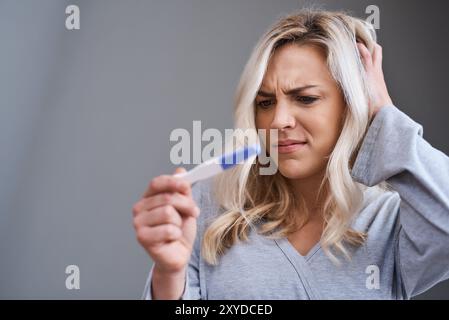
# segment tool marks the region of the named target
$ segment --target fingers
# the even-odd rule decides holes
[[[379,44],[375,43],[373,54],[373,61],[374,65],[378,65],[381,66],[382,62],[382,48]]]
[[[181,179],[181,178],[170,175],[162,175],[153,179],[145,192],[142,197],[144,198],[163,192],[178,192],[187,195],[191,195],[191,188],[190,183],[185,180]],[[182,172],[183,169],[177,169],[178,172]]]
[[[149,211],[155,208],[163,206],[171,206],[175,208],[178,213],[187,216],[199,217],[199,210],[194,201],[191,197],[178,193],[161,193],[141,200],[135,204],[133,208],[133,213],[136,217],[140,212],[145,211]]]
[[[361,57],[361,58],[366,70],[370,70],[371,69],[373,65],[373,61],[370,53],[367,47],[363,44],[359,42],[358,41],[357,46],[358,47]]]
[[[135,217],[134,222],[136,229],[142,226],[154,227],[154,226],[166,224],[172,224],[181,228],[182,224],[182,219],[179,214],[172,206],[166,205],[167,206],[162,206],[155,209],[150,212],[146,212],[146,214],[140,214]]]
[[[185,172],[187,171],[183,168],[181,167],[177,167],[179,168],[176,168],[174,173],[176,174]]]
[[[137,230],[136,235],[138,241],[143,245],[149,247],[161,243],[178,240],[182,237],[182,232],[180,228],[172,224],[165,224],[152,227],[142,227]]]
[[[357,46],[359,50],[362,60],[363,63],[366,69],[369,70],[374,67],[381,67],[382,63],[382,48],[379,44],[375,43],[373,49],[373,53],[371,54],[368,49],[363,43],[359,42],[357,42]]]

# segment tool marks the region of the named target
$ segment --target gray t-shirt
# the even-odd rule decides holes
[[[449,158],[423,139],[423,128],[392,104],[381,109],[373,120],[365,137],[351,172],[354,180],[368,187],[364,192],[364,204],[353,223],[352,228],[366,232],[368,236],[364,245],[354,248],[349,247],[352,259],[339,258],[341,265],[335,265],[324,252],[319,243],[303,257],[286,238],[270,239],[252,231],[247,242],[238,242],[221,257],[217,266],[210,265],[203,260],[200,253],[202,236],[209,222],[220,213],[219,207],[212,197],[211,181],[200,182],[193,187],[194,198],[201,210],[194,247],[187,271],[186,284],[182,299],[408,299],[427,290],[439,282],[449,277]],[[151,299],[151,269],[143,294],[143,299]],[[385,180],[395,191],[384,191],[374,186]]]

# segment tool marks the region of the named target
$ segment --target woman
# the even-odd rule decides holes
[[[154,179],[140,201],[133,208],[137,239],[154,261],[143,295],[148,299],[407,299],[428,289],[449,276],[449,158],[422,139],[423,128],[394,106],[386,88],[382,70],[382,49],[376,42],[374,30],[364,21],[336,12],[303,10],[279,20],[259,41],[243,73],[236,95],[235,121],[237,128],[278,129],[278,140],[267,142],[276,146],[278,171],[273,175],[259,175],[260,163],[248,163],[223,174],[216,179],[197,184],[191,190],[188,183],[172,176],[161,176]]]

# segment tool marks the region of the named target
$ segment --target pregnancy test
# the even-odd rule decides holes
[[[249,158],[255,155],[259,155],[261,151],[260,144],[255,144],[236,150],[235,152],[229,153],[223,155],[206,161],[202,163],[190,170],[186,172],[176,174],[173,176],[182,178],[188,181],[192,184],[198,181],[206,179],[216,175],[236,165],[245,162]]]

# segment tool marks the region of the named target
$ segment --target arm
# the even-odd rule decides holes
[[[397,264],[406,296],[410,297],[423,292],[439,282],[449,277],[449,159],[445,154],[431,146],[428,142],[423,139],[423,128],[394,106],[390,105],[379,110],[371,124],[352,169],[352,175],[359,182],[369,186],[375,185],[386,180],[400,196],[401,200],[399,212],[400,223],[395,251]]]
[[[187,271],[185,275],[181,275],[182,280],[176,279],[156,279],[154,272],[154,265],[152,266],[148,277],[146,283],[144,291],[141,299],[148,300],[153,300],[152,287],[152,283],[155,281],[160,280],[168,285],[173,285],[177,286],[180,281],[184,283],[184,287],[183,292],[179,299],[180,300],[199,300],[201,296],[200,297],[200,292],[199,275],[197,253],[195,249],[193,250],[191,259],[187,268]]]
[[[197,232],[190,260],[185,273],[174,276],[165,277],[155,272],[154,263],[151,268],[147,279],[142,297],[142,299],[149,300],[153,300],[153,291],[152,289],[157,280],[160,284],[176,290],[180,288],[180,283],[183,283],[182,288],[184,289],[178,291],[182,292],[179,299],[182,300],[197,300],[201,298],[200,290],[199,271],[200,241],[200,232]],[[192,188],[192,195],[194,200],[202,212],[204,207],[202,199],[202,191],[203,193],[202,182],[195,184]],[[201,230],[201,213],[198,222],[198,226],[197,231]]]

